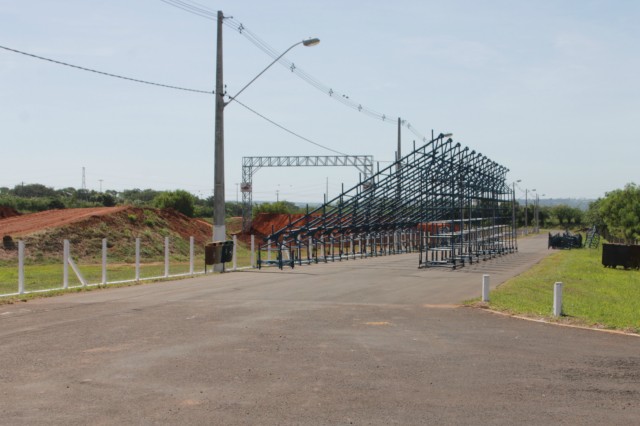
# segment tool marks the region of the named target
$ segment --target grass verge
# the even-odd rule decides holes
[[[489,307],[494,310],[574,324],[600,328],[615,329],[636,333],[640,332],[640,271],[604,268],[601,263],[602,247],[598,249],[583,249],[559,251],[546,258],[526,272],[508,281],[490,293]],[[563,317],[557,319],[552,317],[553,293],[553,284],[558,281],[563,282]]]

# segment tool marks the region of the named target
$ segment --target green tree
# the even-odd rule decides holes
[[[602,219],[611,235],[617,237],[625,239],[629,244],[640,237],[640,187],[633,183],[629,183],[622,189],[615,190],[606,194],[605,198],[601,200],[599,209]]]
[[[539,210],[538,215],[539,215],[540,227],[545,227],[546,225],[550,220],[552,215],[552,211],[551,207],[547,206],[539,206]]]
[[[92,192],[90,196],[90,201],[92,202],[101,204],[106,207],[112,207],[116,205],[116,201],[114,197],[110,194],[106,193],[100,193],[93,191]]]
[[[230,202],[226,202],[225,207],[225,212],[227,217],[235,217],[242,216],[242,203]]]
[[[569,221],[574,223],[578,225],[582,224],[584,217],[584,212],[579,208],[575,207],[571,207],[569,213]]]
[[[568,225],[571,221],[572,215],[573,215],[572,208],[564,204],[554,206],[553,211],[554,216],[558,219],[560,225],[562,225],[566,222]]]
[[[13,195],[20,197],[28,198],[43,197],[56,197],[56,192],[54,189],[41,184],[29,184],[25,185],[23,184],[21,185],[16,185],[12,191]]]
[[[604,223],[600,209],[601,210],[602,198],[598,198],[597,200],[590,203],[588,208],[585,214],[585,222],[590,226],[596,226],[602,233],[604,230],[606,225]]]
[[[150,189],[141,190],[137,188],[129,190],[124,190],[120,195],[123,204],[128,204],[141,206],[148,205],[152,205],[156,197],[163,192]]]
[[[187,191],[181,190],[174,191],[168,191],[158,194],[153,200],[153,205],[157,208],[172,208],[181,213],[189,217],[193,217],[194,215],[195,197]]]

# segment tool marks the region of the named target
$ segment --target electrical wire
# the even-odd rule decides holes
[[[198,6],[194,6],[183,1],[177,0],[159,0],[165,3],[188,12],[211,20],[217,20],[217,13],[212,12],[214,11],[204,9],[205,6],[200,5],[195,2],[191,2]]]
[[[351,97],[345,93],[340,92],[324,84],[297,66],[286,58],[282,57],[278,62],[295,74],[304,81],[344,105],[373,118],[380,120],[389,124],[398,124],[399,117],[392,116],[379,112],[351,99]],[[229,17],[224,20],[225,25],[237,31],[262,51],[274,59],[281,55],[273,48],[248,29],[241,23],[232,17]],[[421,133],[408,121],[400,119],[401,126],[405,127],[421,140],[426,143],[429,140]]]
[[[399,118],[392,116],[379,112],[351,99],[347,94],[340,92],[324,84],[306,72],[284,57],[277,61],[304,81],[326,94],[335,100],[374,119],[380,120],[386,123],[397,125]],[[246,38],[257,47],[273,59],[279,58],[280,53],[244,26],[243,24],[232,17],[225,17],[223,24],[235,30]],[[165,3],[207,19],[213,20],[217,20],[217,12],[206,6],[191,0],[160,0]],[[411,123],[406,120],[400,119],[400,125],[406,128],[425,144],[429,139],[416,129]]]
[[[348,154],[338,151],[318,143],[313,141],[298,134],[290,130],[270,119],[249,107],[243,103],[234,98],[234,101],[246,109],[279,128],[307,142],[327,150],[341,155],[348,155]]]
[[[105,72],[76,65],[40,56],[15,49],[0,45],[0,48],[9,51],[42,60],[77,69],[107,76],[140,83],[156,86],[178,90],[192,92],[208,94],[214,94],[214,91],[199,90],[175,86],[153,82],[124,76]]]
[[[105,72],[87,68],[44,57],[3,46],[0,45],[0,48],[13,52],[50,62],[74,68],[99,74],[135,82],[179,90],[207,94],[211,95],[216,93],[213,91],[209,91],[185,88],[147,81]],[[309,143],[338,154],[347,155],[347,154],[340,152],[306,138],[292,131],[259,113],[236,99],[233,99],[239,104],[250,111],[267,121],[285,131]]]

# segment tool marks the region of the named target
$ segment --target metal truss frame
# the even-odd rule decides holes
[[[361,179],[368,179],[374,174],[373,156],[369,155],[347,155],[345,156],[269,156],[243,157],[242,162],[242,180],[241,187],[242,197],[243,231],[248,232],[251,226],[252,210],[252,187],[253,175],[260,169],[264,167],[312,167],[345,166],[354,167],[360,171],[361,175]]]
[[[411,252],[419,252],[418,267],[446,266],[452,268],[517,251],[514,215],[515,200],[513,190],[505,183],[508,169],[441,134],[412,152],[321,206],[265,238],[265,243],[258,252],[258,266],[276,265],[280,267],[372,256]],[[276,259],[271,259],[272,251],[276,251]],[[262,260],[264,251],[267,258]]]

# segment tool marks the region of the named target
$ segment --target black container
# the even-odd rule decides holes
[[[606,267],[616,268],[617,266],[621,266],[625,269],[640,269],[640,246],[636,245],[608,244],[603,244],[602,264]]]
[[[233,259],[233,248],[234,244],[233,241],[224,241],[222,247],[221,258],[221,262],[231,262]]]

